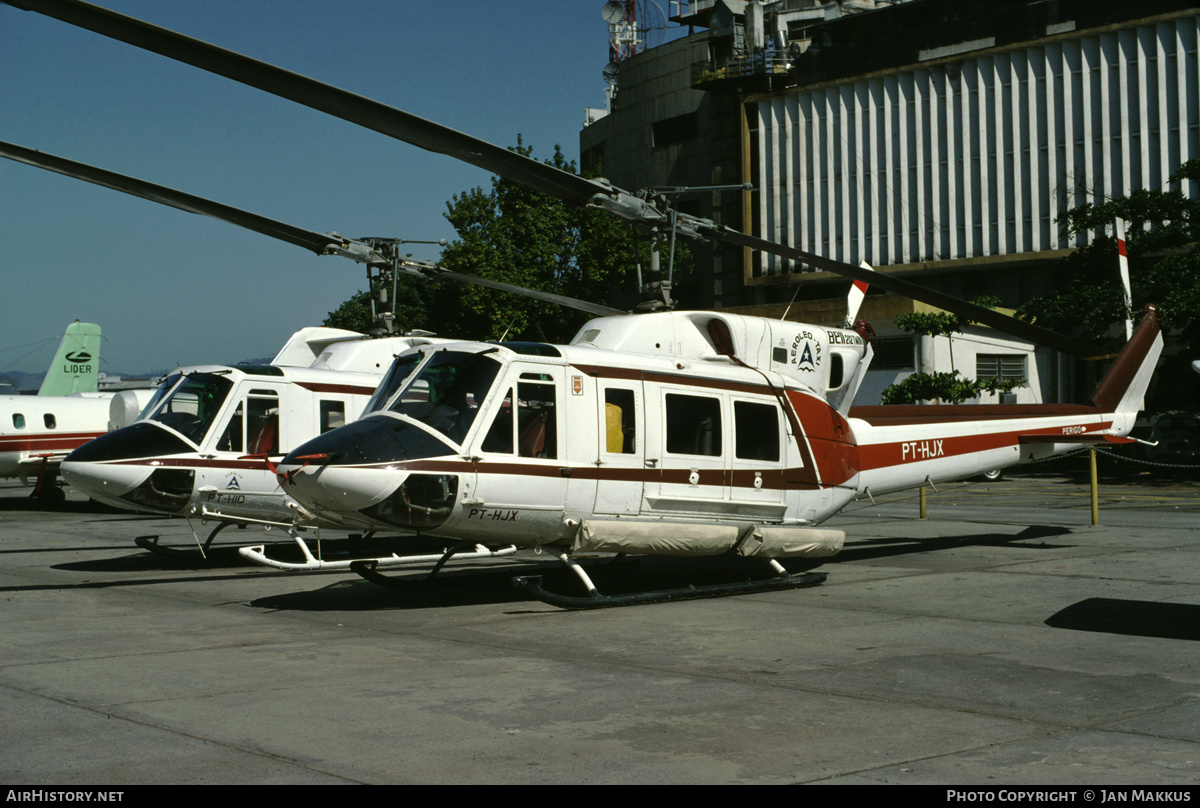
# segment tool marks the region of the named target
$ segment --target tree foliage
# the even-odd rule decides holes
[[[479,187],[453,197],[445,214],[460,236],[443,253],[442,264],[461,272],[480,275],[524,287],[547,291],[618,308],[630,308],[636,299],[634,266],[649,263],[649,241],[611,213],[597,209],[576,207],[504,178],[494,177],[490,192]],[[565,343],[590,316],[555,305],[479,288],[469,288],[463,291],[458,321],[461,332],[495,340],[507,331],[508,337]],[[544,162],[561,170],[576,174],[576,164],[567,160],[557,145],[553,157]],[[514,151],[529,157],[533,151],[519,139]]]
[[[1149,303],[1159,304],[1167,329],[1186,329],[1193,349],[1197,348],[1193,314],[1200,310],[1200,200],[1187,198],[1181,187],[1184,182],[1200,182],[1200,158],[1185,162],[1169,180],[1169,191],[1141,190],[1097,204],[1087,203],[1065,213],[1059,221],[1064,237],[1071,238],[1090,231],[1096,234],[1089,244],[1064,257],[1054,275],[1052,294],[1029,301],[1017,311],[1020,318],[1060,331],[1079,334],[1110,349],[1119,346],[1124,332],[1115,326],[1126,318],[1123,291],[1119,277],[1114,218],[1125,219],[1134,313]]]
[[[949,372],[915,373],[885,389],[881,399],[883,404],[911,404],[923,401],[938,401],[956,404],[978,397],[981,393],[1009,392],[1026,384],[1026,379],[1000,381],[997,377],[972,380],[964,377],[955,369]]]
[[[493,176],[490,191],[478,187],[456,195],[447,203],[446,215],[459,237],[445,248],[439,263],[448,269],[628,310],[637,300],[635,266],[649,264],[649,240],[613,214],[597,209],[576,207],[512,181]],[[398,328],[424,328],[442,335],[467,339],[524,339],[566,343],[591,315],[517,295],[469,285],[404,278],[396,320]],[[325,324],[368,322],[370,298],[361,292],[330,315]],[[574,174],[577,168],[556,145],[554,155],[545,163]],[[519,139],[514,151],[529,157],[533,151]],[[677,248],[677,263],[690,261],[687,252]]]

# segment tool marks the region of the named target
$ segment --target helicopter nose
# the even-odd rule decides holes
[[[401,470],[353,468],[332,465],[300,467],[296,473],[286,474],[285,467],[280,465],[283,490],[306,508],[314,512],[346,517],[371,506],[389,494],[407,473]]]
[[[410,477],[429,477],[442,475],[411,474],[406,465],[409,461],[457,454],[452,447],[410,423],[390,417],[377,417],[362,420],[329,432],[304,444],[285,457],[278,467],[279,482],[284,491],[310,510],[357,523],[396,524],[391,518],[380,519],[378,513],[390,514],[395,507],[383,504],[404,493]],[[453,484],[437,484],[434,488],[458,491],[456,477]],[[418,512],[424,513],[431,505],[417,504]]]
[[[126,494],[140,485],[150,476],[152,469],[146,466],[74,461],[66,458],[61,465],[61,475],[66,483],[91,498],[103,501],[108,501]]]
[[[398,468],[365,468],[325,466],[298,472],[288,479],[284,490],[307,509],[342,523],[376,527],[385,526],[411,531],[427,531],[438,527],[450,516],[456,503],[459,486],[459,475],[451,473],[418,473]]]
[[[185,506],[192,491],[194,476],[193,470],[165,466],[160,458],[193,452],[192,448],[174,435],[151,424],[143,423],[124,428],[100,437],[76,449],[63,460],[61,474],[67,483],[91,498],[121,507],[134,507],[168,513],[176,512]]]

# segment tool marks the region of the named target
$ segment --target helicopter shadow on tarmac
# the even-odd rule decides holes
[[[542,573],[547,589],[572,594],[583,594],[580,585],[572,573],[549,560],[542,564],[503,562],[483,569],[450,570],[428,585],[423,579],[424,571],[411,573],[411,585],[401,589],[385,589],[361,580],[338,581],[320,589],[269,596],[251,601],[251,607],[287,611],[359,611],[377,609],[416,609],[524,602],[535,603],[513,587],[513,576]],[[655,589],[687,588],[769,576],[767,571],[737,563],[745,560],[719,556],[679,559],[645,556],[618,560],[602,559],[585,566],[598,587],[615,595]],[[1032,526],[1014,535],[990,533],[915,540],[906,538],[866,540],[821,564],[793,559],[784,565],[791,574],[819,568],[826,572],[842,561],[862,561],[977,546],[1048,549],[1070,545],[1014,543],[1070,533],[1070,528],[1051,526]]]
[[[578,579],[552,556],[544,562],[506,561],[466,570],[444,570],[433,583],[424,581],[425,569],[405,576],[403,588],[385,588],[360,580],[342,581],[318,590],[266,597],[252,601],[249,605],[265,609],[302,611],[440,608],[458,606],[511,603],[539,603],[514,587],[515,576],[541,576],[546,589],[569,595],[583,595],[584,591]],[[745,560],[719,556],[685,558],[639,557],[579,559],[596,585],[612,597],[649,591],[679,589],[771,578],[770,570],[737,563]],[[790,573],[805,572],[818,564],[798,560],[784,565]]]
[[[986,547],[1014,547],[1037,550],[1070,548],[1073,544],[1039,542],[1030,544],[1026,542],[1071,534],[1072,528],[1063,526],[1035,525],[1027,527],[1016,534],[988,533],[914,539],[909,537],[868,539],[858,540],[848,544],[838,555],[827,562],[833,564],[855,561],[868,561],[913,554],[956,549],[973,546]]]

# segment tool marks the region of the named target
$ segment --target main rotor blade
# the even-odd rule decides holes
[[[275,66],[119,13],[74,0],[0,0],[17,8],[37,12],[220,75],[434,152],[450,156],[575,204],[586,205],[594,196],[607,190],[605,186],[392,107]]]
[[[1067,336],[1033,324],[1021,321],[997,311],[984,307],[877,270],[873,272],[844,263],[728,229],[715,227],[701,231],[712,238],[776,255],[868,283],[872,286],[944,309],[975,322],[980,323],[1029,341],[1080,357],[1095,357],[1108,353],[1103,349],[1087,341]]]
[[[480,276],[469,275],[461,273],[436,265],[413,262],[402,262],[401,269],[415,275],[430,278],[443,278],[516,294],[578,310],[598,316],[611,316],[628,314],[625,311],[553,293],[518,286]]]
[[[304,248],[319,254],[337,253],[346,254],[350,243],[330,235],[310,231],[223,204],[135,178],[6,142],[0,141],[0,156],[149,200],[191,213],[209,216]],[[359,255],[358,260],[369,260],[369,255]]]
[[[93,166],[6,142],[0,140],[0,156],[149,200],[191,213],[206,215],[321,254],[337,254],[362,262],[380,266],[391,266],[388,259],[362,242],[307,230],[197,196]],[[528,289],[478,276],[469,275],[424,262],[404,261],[402,267],[406,272],[425,278],[444,278],[522,295],[601,316],[625,314],[620,310],[548,292]]]
[[[425,150],[450,156],[573,204],[601,206],[631,221],[652,225],[668,222],[665,211],[602,180],[588,180],[392,107],[184,35],[77,0],[0,0],[17,8],[34,11],[223,76],[415,145]],[[958,314],[997,329],[1077,356],[1097,356],[1102,349],[886,274],[879,271],[869,278],[872,285]],[[706,237],[772,253],[855,279],[863,279],[863,270],[851,264],[831,260],[715,225],[712,221],[682,214],[678,216],[679,233],[688,237]]]

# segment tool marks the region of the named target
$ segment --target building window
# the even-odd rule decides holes
[[[915,370],[914,346],[913,337],[898,337],[896,338],[879,338],[870,340],[874,355],[870,366],[870,370],[892,370],[896,371]]]
[[[1022,354],[977,354],[976,359],[976,379],[996,378],[1001,382],[1025,380],[1026,376],[1025,367],[1026,357]]]
[[[696,136],[698,132],[698,114],[694,112],[654,122],[652,126],[653,146],[657,148],[679,143]]]

